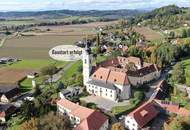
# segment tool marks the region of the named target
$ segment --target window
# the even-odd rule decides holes
[[[106,95],[107,97],[107,92]]]
[[[85,63],[86,65],[87,61],[85,58]]]
[[[112,97],[112,95],[109,96]]]
[[[93,76],[96,77],[96,75]]]
[[[100,79],[102,79],[102,76],[100,76]]]
[[[118,80],[114,79],[114,83],[115,82]]]
[[[112,93],[112,90],[110,90],[110,93]]]
[[[107,88],[106,91],[107,93]]]

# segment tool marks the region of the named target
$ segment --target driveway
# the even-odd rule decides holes
[[[94,103],[98,106],[97,107],[105,111],[111,111],[113,107],[118,106],[124,106],[129,104],[129,100],[128,100],[121,102],[118,103],[104,98],[97,96],[91,96],[93,95],[86,97],[80,99],[88,103]]]

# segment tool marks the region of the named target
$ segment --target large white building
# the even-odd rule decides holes
[[[141,85],[148,82],[152,80],[160,77],[160,71],[156,65],[155,64],[143,63],[141,59],[136,57],[116,57],[98,64],[94,67],[92,67],[92,59],[89,48],[87,47],[86,47],[83,53],[83,82],[86,87],[87,92],[96,96],[100,96],[109,99],[113,101],[117,101],[129,99],[131,96],[131,86],[136,86]],[[130,70],[130,68],[132,64],[134,70]]]
[[[108,122],[108,118],[103,114],[95,110],[84,107],[74,103],[66,99],[62,99],[57,102],[57,104],[58,112],[63,115],[67,115],[69,118],[74,127],[73,130],[107,130],[108,128],[109,123]]]

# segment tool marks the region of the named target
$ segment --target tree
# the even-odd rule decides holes
[[[137,69],[137,68],[133,62],[128,62],[130,63],[126,64],[126,68],[127,70],[136,71]]]
[[[34,116],[35,114],[34,102],[30,101],[24,101],[21,107],[21,113],[26,120],[27,120]]]
[[[38,118],[32,118],[29,120],[24,122],[21,126],[20,130],[71,130],[70,125],[70,123],[69,118],[63,115],[59,115],[58,113],[50,112],[49,113],[45,115]]]
[[[182,31],[182,38],[186,38],[187,36],[187,32],[184,28]]]
[[[171,39],[175,38],[175,32],[171,31],[169,34],[170,38],[173,38]]]
[[[190,28],[188,28],[187,31],[187,36],[190,37]]]
[[[39,120],[40,124],[39,129],[42,130],[42,129],[49,130],[71,130],[70,126],[70,122],[68,117],[63,115],[59,115],[58,113],[50,112],[49,113],[39,118],[41,119]]]
[[[177,92],[177,89],[175,85],[175,83],[184,83],[185,81],[185,72],[183,66],[184,65],[180,62],[176,64],[173,69],[172,74],[172,78],[171,76],[172,81],[174,84],[173,88],[174,86],[173,90],[174,88],[173,92],[175,96]]]
[[[42,93],[40,88],[38,84],[34,89],[34,95],[35,97],[41,94]]]
[[[30,119],[32,120],[26,121],[21,125],[20,130],[38,130],[39,122],[40,121],[36,118],[32,118]]]
[[[172,74],[172,80],[176,83],[184,83],[185,81],[185,71],[182,63],[180,62],[176,64],[173,69]]]
[[[124,30],[127,24],[126,20],[125,19],[121,19],[120,21],[119,19],[119,24],[122,32]]]
[[[100,39],[100,35],[101,34],[97,33],[96,40],[96,46],[99,46],[101,43]]]
[[[125,130],[124,126],[120,123],[115,123],[114,125],[113,123],[111,130]]]
[[[51,79],[51,84],[52,82],[53,75],[57,72],[57,67],[54,65],[48,65],[50,66],[43,67],[41,70],[41,74],[45,76],[48,75],[49,75]]]
[[[177,119],[179,118],[175,118],[170,124],[170,129],[173,130],[185,130],[184,123],[179,120]]]

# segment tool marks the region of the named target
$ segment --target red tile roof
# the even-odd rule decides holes
[[[135,71],[130,71],[129,69],[128,74],[128,75],[134,77],[143,77],[145,75],[158,71],[160,71],[157,65],[153,64],[150,65],[145,67],[144,67]]]
[[[128,85],[129,83],[128,77],[126,72],[124,72],[112,69],[100,67],[101,68],[98,68],[92,76],[92,79],[96,80],[100,80],[106,82],[118,84],[123,85]]]
[[[171,112],[171,113],[175,113],[182,116],[190,116],[190,111],[184,108],[180,107],[180,105],[176,103],[166,101],[160,100],[154,100],[155,102],[156,103],[165,110]]]
[[[129,112],[128,116],[132,116],[135,120],[139,126],[141,128],[142,128],[153,119],[159,114],[159,111],[157,110],[152,102],[147,102],[145,103],[130,113]]]
[[[66,108],[70,110],[71,110],[71,114],[75,116],[80,118],[81,122],[76,128],[73,129],[76,130],[97,130],[109,119],[106,116],[99,112],[95,110],[84,107],[69,101],[70,100],[64,99],[62,99],[58,101],[57,104]]]
[[[102,118],[100,118],[102,115],[100,112],[96,111],[94,112],[86,119],[79,125],[75,128],[73,129],[76,130],[99,130],[106,121],[108,119],[104,117]]]

